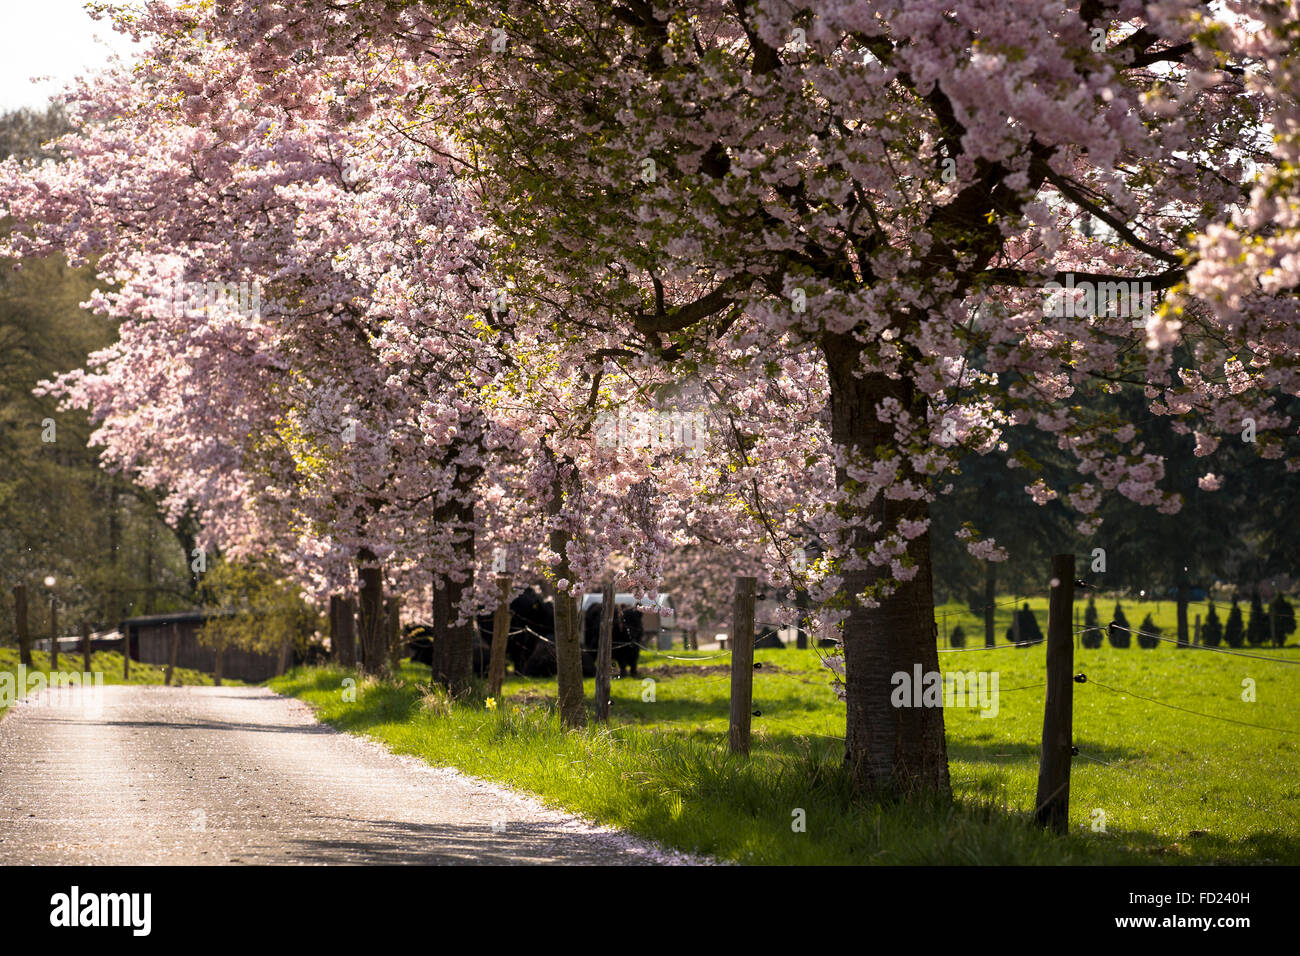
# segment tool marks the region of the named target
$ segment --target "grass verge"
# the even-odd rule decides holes
[[[1075,734],[1081,753],[1073,768],[1070,834],[1051,837],[1031,824],[1043,701],[1044,650],[1041,646],[940,655],[943,666],[998,674],[998,712],[991,718],[970,707],[945,710],[954,798],[951,802],[878,803],[853,799],[842,769],[843,707],[832,694],[815,651],[775,650],[757,652],[753,757],[744,761],[726,753],[729,677],[727,656],[644,653],[641,679],[614,681],[612,725],[564,734],[554,713],[554,681],[508,677],[501,702],[451,701],[427,685],[428,669],[406,662],[394,681],[362,680],[350,701],[341,669],[300,669],[267,683],[275,690],[304,699],[330,725],[377,739],[393,750],[531,792],[546,802],[683,850],[754,864],[893,864],[1300,863],[1300,784],[1294,775],[1300,726],[1293,703],[1300,697],[1300,668],[1164,646],[1155,649],[1077,651],[1078,668],[1104,684],[1076,685]],[[1177,711],[1134,695],[1220,717],[1268,726],[1269,731]],[[1256,701],[1242,700],[1242,680],[1256,681]],[[1296,647],[1265,652],[1300,661]]]

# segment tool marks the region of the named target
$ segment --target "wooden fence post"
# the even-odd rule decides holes
[[[28,631],[26,590],[23,584],[14,585],[13,593],[15,612],[15,623],[20,652],[20,662],[29,668],[33,666],[29,632]]]
[[[1068,827],[1070,772],[1073,746],[1072,737],[1073,660],[1072,621],[1075,558],[1073,554],[1059,554],[1052,557],[1052,577],[1046,657],[1047,683],[1036,805],[1036,821],[1063,834]]]
[[[58,670],[58,639],[57,606],[55,597],[51,594],[50,601],[50,634],[51,640],[50,663],[50,670],[53,672]]]
[[[1194,621],[1193,642],[1194,645],[1200,645],[1201,641],[1201,615],[1197,614]]]
[[[169,655],[169,662],[166,669],[164,682],[165,686],[170,685],[171,683],[177,659],[179,642],[179,624],[175,622],[172,626],[172,632]]]
[[[214,686],[222,686],[223,678],[224,640],[215,647],[214,676]]]
[[[328,605],[328,631],[330,642],[331,654],[336,662],[339,662],[340,646],[339,622],[340,616],[340,597],[336,594],[330,594]]]
[[[736,576],[731,631],[728,642],[731,658],[730,747],[732,753],[748,754],[750,750],[753,668],[754,623],[755,611],[756,580],[753,576]]]
[[[123,627],[122,638],[123,647],[122,651],[123,661],[123,680],[129,680],[130,670],[130,631],[129,627]]]
[[[91,656],[92,658],[90,632],[88,623],[84,620],[81,623],[83,666],[83,672],[87,674],[91,673]]]
[[[612,655],[612,640],[616,597],[615,586],[612,579],[604,582],[602,589],[602,603],[596,664],[595,688],[596,718],[602,723],[608,723],[610,706]]]
[[[798,610],[798,624],[796,634],[796,649],[807,649],[809,645],[810,631],[809,622],[809,597],[806,588],[800,588],[796,596],[796,606]]]
[[[502,692],[505,673],[510,624],[510,596],[512,592],[511,579],[509,575],[502,574],[497,576],[498,590],[498,599],[493,618],[493,633],[490,652],[488,680],[488,696],[497,701],[499,708],[503,705],[499,699]]]

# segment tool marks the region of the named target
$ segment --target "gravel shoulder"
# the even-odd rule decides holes
[[[708,862],[588,822],[503,787],[392,753],[378,743],[342,733],[319,723],[305,704],[259,687],[170,687],[120,685],[85,691],[47,690],[15,706],[0,723],[0,863],[85,865],[168,864],[684,864]]]

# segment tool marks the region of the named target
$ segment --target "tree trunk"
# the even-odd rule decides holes
[[[446,575],[436,575],[433,584],[432,616],[433,620],[432,676],[454,695],[462,695],[471,691],[473,684],[473,652],[478,622],[471,613],[462,623],[456,624],[464,594],[474,591],[474,537],[472,529],[473,507],[454,500],[440,507],[436,516],[442,521],[465,529],[466,539],[457,545],[460,566],[466,571],[466,578],[458,583]]]
[[[388,654],[390,673],[396,676],[400,670],[401,649],[400,603],[398,597],[390,596],[385,600],[385,641]]]
[[[354,600],[348,597],[340,597],[338,607],[337,628],[338,632],[337,661],[341,667],[349,669],[356,667],[356,617]]]
[[[340,599],[338,595],[330,594],[328,601],[328,632],[331,654],[337,663],[339,659],[340,637]]]
[[[491,646],[488,681],[488,696],[499,701],[502,691],[506,667],[506,660],[510,623],[510,610],[509,603],[512,592],[511,577],[502,574],[498,577],[499,597],[493,620],[493,634]]]
[[[145,588],[144,607],[146,616],[155,613],[156,605],[156,591],[154,557],[154,545],[155,533],[153,521],[149,520],[145,544]]]
[[[118,510],[118,490],[116,480],[110,476],[109,483],[108,504],[109,572],[109,586],[107,590],[107,618],[110,626],[119,623],[122,617],[120,586],[119,558],[121,547],[121,525]]]
[[[51,643],[50,658],[50,671],[58,671],[58,637],[57,606],[55,597],[51,597],[49,604],[49,618]]]
[[[610,707],[612,657],[612,642],[616,595],[613,579],[606,581],[602,588],[602,603],[596,664],[596,675],[594,689],[597,721],[608,724]]]
[[[360,607],[359,622],[361,653],[361,669],[364,674],[379,675],[386,673],[386,661],[387,655],[384,646],[382,570],[373,564],[376,559],[374,554],[365,548],[358,554],[360,583],[359,592]]]
[[[1188,615],[1189,589],[1186,581],[1180,581],[1177,587],[1177,646],[1182,647],[1189,646],[1188,633]]]
[[[851,600],[843,631],[846,676],[846,764],[856,789],[886,795],[929,791],[950,794],[942,707],[893,707],[893,673],[913,674],[915,664],[925,673],[939,673],[935,636],[929,540],[928,532],[910,540],[906,554],[918,571],[911,581],[897,582],[895,591],[871,609]],[[830,375],[832,439],[844,449],[857,448],[870,461],[876,448],[893,446],[893,426],[877,421],[876,406],[889,396],[924,421],[925,404],[907,379],[892,380],[882,375],[858,376],[860,350],[852,337],[827,335],[824,345]],[[879,533],[867,531],[868,514],[848,512],[851,547],[863,554],[900,519],[928,519],[928,505],[922,501],[881,499],[872,504],[870,518],[882,523]],[[851,597],[889,576],[889,568],[871,566],[844,571],[844,591]],[[900,467],[899,478],[922,482],[904,458]],[[837,484],[842,488],[851,481],[844,464],[837,467]]]
[[[33,665],[30,636],[28,629],[26,590],[24,584],[14,585],[13,593],[15,612],[15,629],[18,641],[20,653],[20,663],[30,669]]]
[[[456,624],[459,606],[467,587],[472,587],[472,582],[455,582],[444,576],[436,583],[433,595],[433,678],[455,695],[463,694],[472,688],[473,644],[475,621],[471,620]]]
[[[811,630],[809,612],[809,598],[807,590],[801,587],[797,592],[796,599],[796,607],[798,611],[798,624],[796,634],[796,649],[808,649]]]
[[[179,624],[173,623],[171,629],[171,635],[168,664],[165,671],[164,686],[170,686],[174,673],[177,661],[179,641],[180,637]]]
[[[581,657],[579,598],[557,587],[554,602],[558,705],[562,726],[569,729],[582,727],[585,723],[585,704]],[[553,527],[549,534],[549,546],[561,559],[555,570],[555,578],[568,580],[572,586],[572,572],[568,561],[567,548],[571,538],[567,530]],[[558,515],[562,507],[565,488],[564,476],[557,471],[547,509],[549,517]]]
[[[985,561],[984,617],[985,647],[994,647],[996,643],[995,624],[996,591],[997,579],[996,564],[991,561]]]

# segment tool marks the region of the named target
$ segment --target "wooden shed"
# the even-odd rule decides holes
[[[176,666],[211,674],[215,672],[216,655],[214,649],[200,645],[197,638],[198,631],[213,614],[203,611],[189,611],[128,618],[121,623],[121,631],[128,636],[131,659],[164,667],[169,663],[173,631],[178,632]],[[279,663],[277,654],[258,653],[236,648],[227,648],[223,654],[222,673],[224,678],[253,682],[260,682],[276,675]]]

